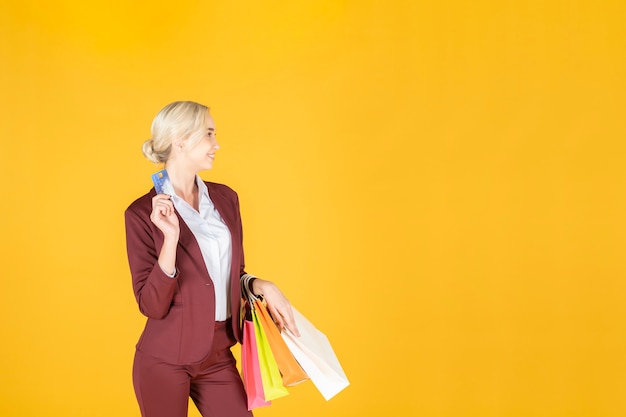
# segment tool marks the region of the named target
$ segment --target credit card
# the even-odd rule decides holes
[[[162,170],[155,173],[151,176],[157,194],[163,194],[174,195],[173,187],[167,172],[165,169]]]

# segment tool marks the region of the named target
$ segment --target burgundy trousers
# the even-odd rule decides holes
[[[187,365],[173,365],[136,351],[133,369],[133,382],[142,417],[187,417],[189,398],[190,396],[203,417],[251,417],[252,413],[247,410],[247,401],[242,381],[235,365],[235,360],[229,348],[236,344],[229,322],[217,322],[215,330],[215,336],[212,351],[206,360],[200,363]]]

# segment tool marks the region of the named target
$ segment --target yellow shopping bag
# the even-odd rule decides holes
[[[274,322],[269,312],[266,308],[262,300],[258,299],[254,301],[254,306],[258,317],[278,366],[280,372],[282,376],[282,381],[285,386],[293,386],[302,382],[308,379],[307,375],[298,363],[281,336],[280,331]]]
[[[261,376],[265,397],[265,401],[270,401],[288,395],[289,393],[282,383],[282,378],[277,364],[268,341],[267,336],[260,322],[256,309],[252,308],[252,317],[254,325]]]

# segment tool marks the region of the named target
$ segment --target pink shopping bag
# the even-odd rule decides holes
[[[243,341],[241,354],[242,360],[242,369],[244,384],[247,395],[247,402],[248,410],[271,405],[271,401],[265,401],[265,397],[263,387],[255,333],[255,326],[253,322],[248,320],[243,320]]]

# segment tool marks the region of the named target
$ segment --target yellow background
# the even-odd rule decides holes
[[[125,254],[123,211],[131,201],[151,188],[149,175],[158,168],[145,160],[139,151],[155,112],[171,101],[188,98],[212,106],[221,145],[213,170],[202,177],[228,184],[240,192],[248,271],[277,282],[295,306],[329,337],[352,385],[327,403],[309,382],[296,388],[256,416],[626,416],[625,190],[626,8],[623,1],[261,1],[35,1],[3,1],[0,9],[0,87],[1,187],[0,416],[139,416],[130,378],[134,345],[145,321],[135,306]]]

